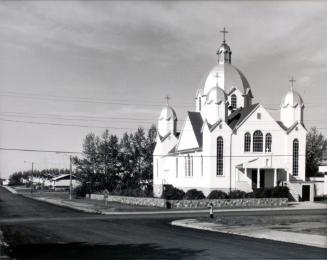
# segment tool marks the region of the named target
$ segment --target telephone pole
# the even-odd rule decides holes
[[[69,200],[72,200],[72,158],[71,154],[69,158],[70,160],[70,185],[69,196]]]
[[[34,186],[33,181],[33,176],[34,166],[34,162],[26,161],[23,162],[26,163],[30,163],[32,168],[31,171],[31,183],[32,181],[31,190],[31,194],[33,191]]]

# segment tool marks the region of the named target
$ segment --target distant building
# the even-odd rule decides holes
[[[236,189],[251,192],[254,188],[273,187],[280,185],[287,185],[295,199],[313,199],[313,185],[305,182],[305,167],[306,135],[307,131],[303,123],[303,117],[304,103],[299,93],[293,89],[294,79],[290,80],[292,84],[291,88],[281,99],[279,120],[275,120],[261,103],[252,104],[253,95],[249,82],[241,71],[231,64],[232,51],[224,39],[217,52],[218,58],[217,63],[209,72],[195,95],[195,111],[188,111],[180,133],[177,129],[177,116],[175,111],[168,103],[162,110],[158,119],[158,127],[157,142],[153,155],[153,187],[155,196],[161,196],[163,185],[170,184],[185,191],[194,188],[203,191],[206,196],[213,190],[229,191]],[[226,32],[224,28],[224,37]]]
[[[69,189],[70,185],[70,174],[62,174],[64,175],[60,175],[51,179],[52,183],[52,188],[55,190],[65,190]],[[77,176],[72,175],[72,186],[73,188],[79,185],[80,183],[80,181],[75,177]]]

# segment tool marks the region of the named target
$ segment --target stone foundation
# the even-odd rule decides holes
[[[108,196],[107,201],[112,202],[116,202],[130,205],[145,206],[165,208],[206,208],[212,203],[215,208],[256,208],[279,207],[286,207],[288,204],[288,198],[262,198],[258,199],[254,198],[234,199],[217,199],[209,200],[211,199],[195,200],[168,200],[157,198],[144,198],[138,197],[116,196]],[[104,200],[104,195],[98,194],[91,194],[91,199],[100,200]]]

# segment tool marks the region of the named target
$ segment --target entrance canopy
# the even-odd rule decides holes
[[[285,163],[284,163],[277,159],[279,158],[274,158],[274,160],[272,156],[263,156],[261,157],[257,157],[250,160],[237,165],[236,168],[241,169],[259,169],[257,168],[264,169],[274,169],[272,168],[279,169],[285,169],[287,168]]]

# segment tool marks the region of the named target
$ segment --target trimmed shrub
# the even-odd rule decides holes
[[[271,197],[274,198],[290,198],[291,196],[289,192],[289,188],[284,186],[277,186],[279,187],[274,187],[272,190]]]
[[[205,197],[202,191],[200,191],[195,189],[192,189],[188,190],[185,194],[184,199],[189,200],[195,200],[204,199]]]
[[[254,192],[248,192],[247,194],[246,192],[245,198],[255,198],[255,196]]]
[[[82,184],[73,189],[73,194],[75,198],[83,198],[87,195],[85,194],[88,194],[88,188],[86,184]]]
[[[213,190],[215,191],[211,191],[209,195],[208,194],[207,199],[227,199],[228,197],[228,196],[225,192],[218,190]]]
[[[184,191],[181,190],[176,188],[171,185],[164,185],[163,190],[162,196],[161,197],[168,200],[182,200],[185,195]]]
[[[228,196],[231,199],[238,199],[245,198],[246,196],[246,192],[239,190],[233,190],[235,191],[231,191]]]

